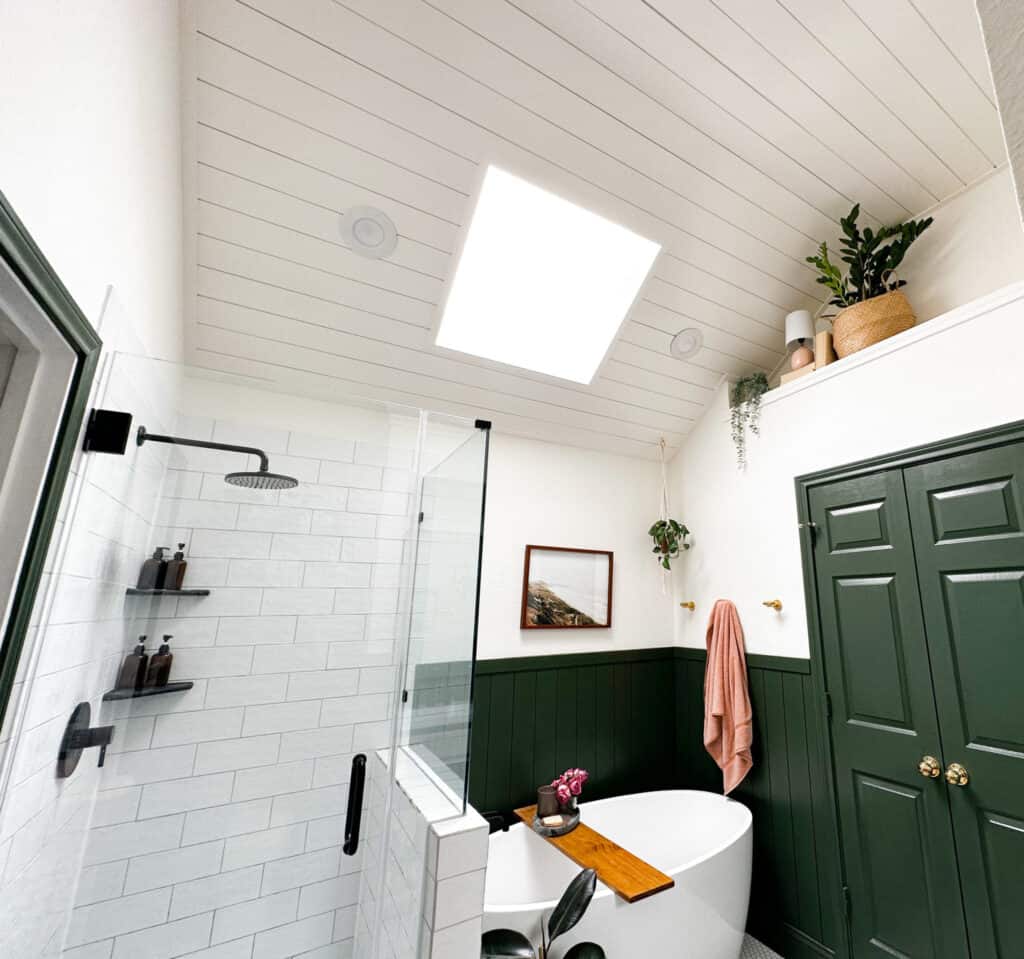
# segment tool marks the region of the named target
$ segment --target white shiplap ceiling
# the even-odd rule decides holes
[[[890,221],[924,211],[1005,161],[1005,150],[973,0],[197,0],[195,30],[195,293],[188,358],[201,366],[253,375],[302,393],[373,397],[493,420],[497,430],[653,458],[662,436],[674,452],[724,376],[774,367],[781,355],[785,312],[819,304],[814,274],[803,260],[857,199],[868,222]],[[481,164],[495,161],[663,244],[652,276],[597,378],[587,387],[435,349],[431,330]],[[400,242],[390,259],[375,262],[351,254],[342,241],[338,214],[355,205],[377,206],[395,220]],[[688,326],[702,329],[705,347],[690,363],[669,357],[670,336]]]

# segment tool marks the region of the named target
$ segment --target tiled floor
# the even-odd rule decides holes
[[[744,944],[740,959],[783,959],[778,954],[752,937],[748,935],[744,939]]]

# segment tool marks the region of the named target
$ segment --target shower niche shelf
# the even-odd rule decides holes
[[[190,681],[184,682],[170,682],[163,686],[153,687],[145,687],[141,689],[114,689],[107,692],[102,697],[103,701],[116,701],[154,696],[169,693],[185,691],[193,688],[194,683]]]
[[[148,589],[134,587],[126,589],[126,595],[133,596],[175,596],[184,597],[188,596],[197,597],[209,596],[211,591],[208,589],[154,589],[156,588]]]

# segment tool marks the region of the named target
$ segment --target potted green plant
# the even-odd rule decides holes
[[[732,438],[737,451],[738,468],[744,469],[746,465],[746,434],[748,429],[755,435],[759,435],[759,422],[762,396],[768,391],[768,382],[766,374],[762,372],[755,372],[739,379],[733,385],[730,391],[730,410]]]
[[[491,930],[483,934],[481,944],[481,959],[551,959],[550,948],[555,939],[567,932],[577,925],[586,911],[596,890],[597,873],[592,869],[584,869],[571,882],[550,915],[547,924],[541,923],[541,946],[536,949],[527,937],[518,931],[506,929]],[[561,959],[607,959],[604,950],[593,942],[581,942],[571,947]]]
[[[837,355],[841,358],[913,326],[916,319],[908,300],[900,289],[907,282],[897,277],[896,272],[911,245],[934,222],[932,217],[882,227],[876,231],[868,227],[862,231],[857,225],[860,209],[858,203],[840,223],[843,235],[840,241],[840,258],[847,266],[846,274],[831,260],[827,244],[822,242],[817,253],[805,259],[820,271],[816,281],[832,293],[829,304],[841,308],[833,322],[834,345]]]
[[[672,519],[660,519],[651,526],[648,532],[654,542],[653,552],[659,555],[659,563],[666,570],[671,570],[670,561],[678,556],[680,551],[690,549],[690,545],[684,541],[690,532],[686,526]]]

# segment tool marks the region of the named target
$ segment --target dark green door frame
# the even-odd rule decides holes
[[[824,674],[825,650],[821,627],[821,606],[814,566],[814,530],[811,525],[811,492],[818,487],[873,474],[889,469],[902,469],[961,454],[990,449],[1024,440],[1024,421],[1018,421],[991,428],[799,476],[795,480],[802,560],[806,612],[812,661],[819,665],[812,670],[813,687],[820,716],[830,712],[826,692],[826,679]],[[826,742],[829,774],[828,788],[835,831],[838,832],[838,800],[831,730],[829,725]],[[849,919],[847,915],[847,927],[844,931],[844,941],[837,949],[837,954],[850,956]],[[841,849],[836,849],[844,877],[847,872]]]
[[[0,726],[4,720],[66,482],[99,359],[101,340],[7,201],[0,192],[0,257],[7,268],[16,276],[74,353],[76,361],[18,578],[7,624],[0,647]]]

